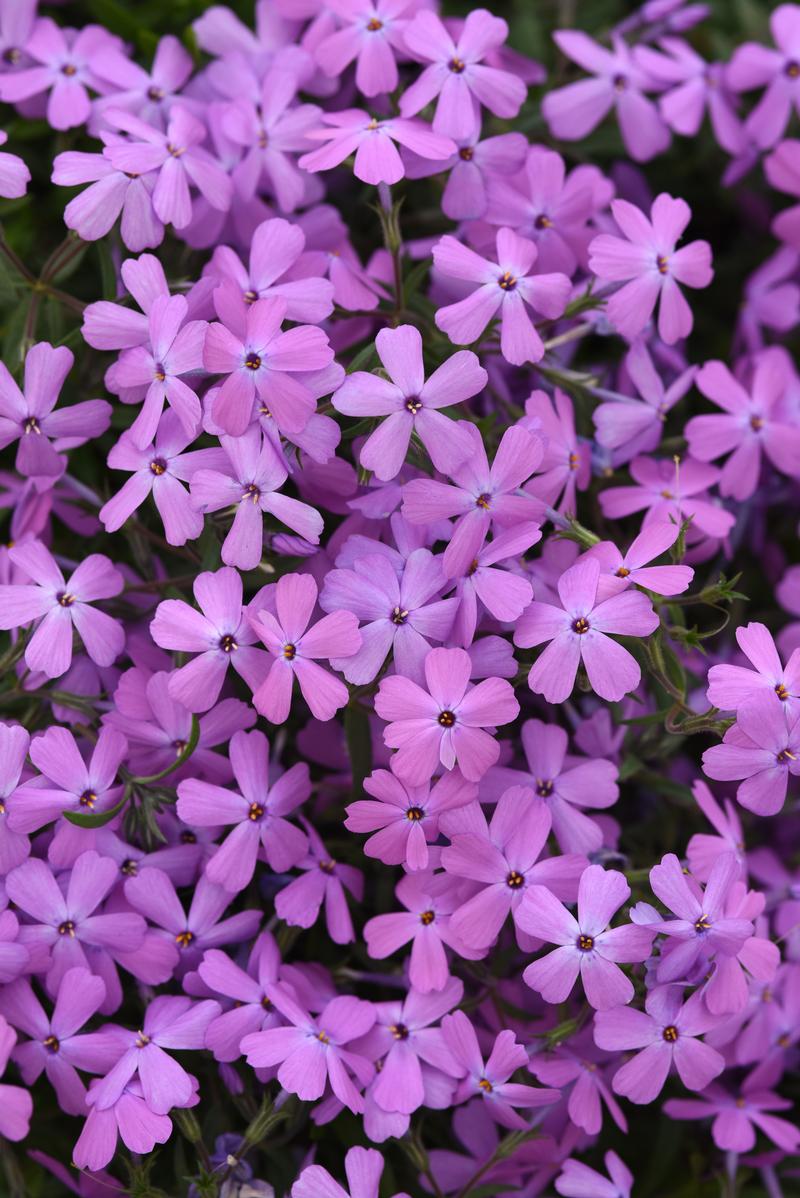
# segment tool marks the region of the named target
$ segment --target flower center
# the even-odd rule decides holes
[[[541,797],[549,797],[553,792],[554,784],[552,780],[543,780],[537,779],[536,790],[537,795]]]
[[[38,421],[36,417],[30,416],[23,422],[23,430],[25,434],[32,434],[41,435],[41,429]]]
[[[418,822],[424,818],[424,812],[422,808],[414,806],[407,809],[406,814],[407,821]]]
[[[489,510],[490,508],[491,495],[488,493],[482,493],[475,499],[475,504],[476,506],[485,510]]]
[[[180,757],[186,750],[188,746],[188,741],[181,739],[176,739],[172,744],[176,754],[176,757]]]
[[[64,608],[72,606],[75,602],[75,596],[65,591],[57,593],[56,597],[58,604]]]
[[[319,862],[319,867],[321,871],[328,875],[332,875],[334,872],[336,864],[335,860],[331,859],[327,859]]]
[[[413,415],[417,414],[423,406],[421,400],[416,396],[408,396],[405,402],[406,409]]]
[[[452,727],[455,724],[456,720],[455,714],[449,710],[445,710],[440,712],[438,719],[439,724],[443,727],[448,728]]]
[[[750,428],[755,432],[759,432],[763,427],[764,421],[762,417],[755,415],[750,418]]]
[[[86,789],[81,795],[79,799],[79,805],[93,809],[98,797],[96,793],[90,789]]]
[[[409,1030],[402,1022],[394,1025],[390,1025],[389,1030],[395,1040],[402,1041],[407,1040],[409,1036]]]
[[[673,493],[667,489],[663,489],[660,493],[660,497],[670,500],[674,499]]]
[[[383,22],[375,16],[367,23],[366,29],[370,32],[377,32],[383,28]]]
[[[711,923],[709,916],[703,913],[694,924],[695,930],[699,933],[707,931],[710,929]]]
[[[243,292],[243,300],[247,305],[251,305],[257,301],[258,297],[258,293],[251,289]]]
[[[168,143],[166,148],[171,157],[177,158],[181,157],[185,152],[185,147],[178,147],[171,145],[173,144]]]
[[[152,474],[156,476],[161,476],[166,472],[167,464],[163,458],[154,458],[150,463],[149,467]]]
[[[135,1047],[141,1049],[145,1048],[150,1042],[150,1037],[142,1031],[139,1031],[137,1038],[135,1042]]]
[[[628,80],[623,74],[617,74],[612,80],[615,91],[620,92],[624,92],[628,85]]]
[[[482,1090],[487,1093],[491,1093],[493,1089],[492,1083],[486,1078],[481,1078],[478,1083],[478,1087]]]
[[[539,230],[542,230],[553,227],[553,221],[544,214],[540,214],[534,221],[534,227]]]
[[[518,889],[524,884],[524,876],[517,871],[512,869],[508,874],[506,878],[506,885],[512,889]]]
[[[265,1010],[270,1010],[272,1006],[270,999],[266,995],[262,997],[260,1005]]]
[[[247,356],[244,364],[246,368],[252,371],[256,371],[261,368],[262,362],[261,357],[257,354],[251,351]]]
[[[9,47],[4,53],[2,57],[4,62],[9,65],[14,65],[19,62],[21,55],[21,51],[15,47]]]
[[[263,806],[254,802],[250,804],[248,815],[248,819],[253,822],[258,822],[263,817],[265,810]]]
[[[782,701],[786,701],[789,697],[789,693],[784,683],[777,683],[774,688],[776,696]]]
[[[435,912],[432,910],[425,910],[420,915],[420,922],[425,926],[429,926],[435,921]]]
[[[666,275],[668,272],[668,259],[662,255],[656,257],[656,263],[658,271],[661,275]]]
[[[465,65],[464,61],[457,57],[453,57],[448,64],[449,70],[455,74],[459,74],[463,72],[466,64]]]
[[[233,634],[224,634],[219,641],[219,647],[222,652],[229,654],[238,649],[238,645]]]
[[[474,156],[474,149],[471,147],[462,147],[459,151],[459,157],[464,161],[470,162]]]
[[[571,453],[567,459],[567,464],[571,470],[577,470],[581,463],[581,460],[577,453]]]
[[[780,764],[784,765],[791,761],[796,761],[796,755],[791,752],[787,747],[777,754],[776,760]]]
[[[189,947],[195,938],[193,932],[187,929],[177,934],[175,940],[179,947],[183,949]]]
[[[584,934],[580,934],[577,941],[577,946],[581,952],[591,952],[594,948],[594,941],[593,937]]]
[[[60,1046],[59,1040],[55,1036],[51,1034],[43,1041],[43,1045],[48,1052],[52,1054],[58,1053]]]
[[[77,68],[74,64],[68,63],[61,68],[61,72],[64,76],[69,77],[74,77],[77,73]]]
[[[663,1040],[669,1043],[675,1043],[679,1037],[679,1032],[677,1027],[673,1025],[669,1025],[663,1029]]]
[[[58,934],[61,936],[68,936],[71,938],[75,938],[76,931],[74,922],[72,920],[68,920],[59,925],[58,930]]]
[[[296,646],[292,643],[285,643],[282,653],[285,660],[292,661],[296,656],[297,651]]]
[[[505,271],[498,279],[498,284],[501,289],[507,292],[514,290],[517,284],[517,279],[509,271]]]
[[[395,606],[390,618],[394,624],[399,626],[405,623],[409,614],[408,609],[401,609],[399,606]]]
[[[151,101],[158,102],[162,100],[165,94],[164,90],[154,85],[153,85],[148,88],[147,95]]]
[[[786,63],[784,70],[788,78],[795,79],[800,76],[800,65],[797,61],[791,60]]]
[[[138,875],[138,863],[133,859],[127,859],[121,864],[120,871],[123,875],[132,877]]]
[[[250,483],[245,486],[242,497],[243,501],[250,500],[254,505],[258,504],[260,497],[260,490],[255,483]]]
[[[181,843],[187,845],[193,845],[197,843],[197,838],[196,834],[189,830],[186,830],[181,833],[180,840]]]
[[[324,1044],[330,1043],[330,1038],[328,1034],[324,1031],[318,1032],[316,1037],[318,1041]]]
[[[160,382],[164,382],[166,378],[166,371],[163,365],[160,363],[156,365],[154,373],[154,380]]]
[[[577,635],[582,635],[588,632],[590,628],[588,620],[584,617],[579,617],[572,623],[572,629]]]

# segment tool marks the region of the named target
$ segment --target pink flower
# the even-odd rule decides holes
[[[277,893],[275,900],[276,914],[291,926],[309,928],[314,926],[324,903],[326,930],[335,944],[346,944],[355,940],[355,933],[347,902],[345,891],[349,891],[359,902],[363,896],[364,882],[362,873],[354,867],[333,859],[314,828],[301,817],[308,839],[308,855],[297,864],[301,874]]]
[[[353,170],[356,178],[373,185],[397,183],[405,174],[401,157],[394,143],[398,143],[423,158],[439,161],[449,158],[458,149],[453,141],[434,132],[421,121],[396,118],[378,120],[362,110],[350,109],[341,112],[323,114],[323,122],[332,128],[312,129],[306,132],[307,139],[328,142],[325,146],[303,155],[297,164],[309,172],[329,170],[343,162],[350,154],[355,154]]]
[[[50,17],[40,17],[25,44],[25,52],[33,61],[32,66],[0,75],[0,98],[7,103],[17,103],[48,92],[47,118],[53,129],[64,130],[83,124],[90,118],[91,104],[87,89],[102,90],[104,86],[92,70],[93,59],[100,52],[119,45],[118,40],[100,25],[89,25],[79,31],[62,29]]]
[[[28,1135],[30,1122],[33,1112],[33,1100],[29,1091],[25,1088],[0,1082],[0,1134],[12,1141],[22,1140]],[[4,1015],[0,1015],[0,1077],[5,1070],[17,1039],[16,1033],[9,1025]]]
[[[337,710],[347,704],[349,696],[346,686],[332,674],[316,664],[316,660],[351,656],[362,645],[357,618],[351,611],[337,610],[325,616],[309,629],[309,624],[317,599],[317,584],[310,574],[286,574],[279,579],[275,591],[276,615],[263,609],[251,617],[251,625],[274,659],[265,680],[252,696],[257,710],[274,724],[284,723],[289,714],[293,681],[296,676],[303,697],[316,718],[323,721],[331,719]]]
[[[563,314],[571,289],[569,278],[562,273],[532,274],[538,255],[537,245],[507,228],[500,228],[496,235],[496,262],[481,256],[449,235],[444,236],[433,248],[434,265],[441,274],[473,285],[472,294],[456,303],[437,309],[436,324],[455,344],[469,344],[477,340],[493,318],[499,317],[501,354],[512,365],[539,361],[544,355],[544,344],[531,319],[527,307],[549,320],[556,319]]]
[[[395,676],[382,680],[375,701],[375,708],[381,718],[390,722],[384,732],[384,741],[388,746],[399,750],[393,761],[393,767],[401,780],[412,785],[423,785],[433,776],[440,762],[448,770],[457,764],[467,781],[478,781],[499,756],[499,745],[485,729],[513,721],[519,713],[519,705],[508,681],[493,676],[470,688],[471,660],[463,649],[431,649],[425,660],[426,689],[406,678]]]
[[[770,17],[770,26],[776,49],[771,49],[756,43],[747,42],[737,47],[726,71],[726,83],[736,93],[767,87],[747,119],[747,131],[761,149],[768,148],[780,138],[791,116],[792,108],[800,113],[800,86],[797,67],[800,62],[800,18],[795,4],[785,3],[774,9]]]
[[[598,589],[598,598],[604,598],[624,591],[634,584],[660,595],[670,596],[680,594],[687,590],[694,576],[694,569],[681,565],[648,566],[649,562],[665,553],[677,540],[680,530],[677,524],[661,524],[649,523],[634,540],[624,555],[610,540],[601,542],[587,550],[586,557],[595,558],[601,563],[601,574]]]
[[[658,335],[670,345],[690,334],[693,324],[692,314],[678,284],[698,289],[708,287],[713,277],[710,245],[704,241],[696,241],[676,250],[676,245],[691,218],[691,210],[685,202],[662,192],[652,204],[649,221],[639,208],[625,200],[613,200],[611,206],[613,215],[625,239],[601,233],[590,245],[589,267],[601,281],[624,282],[624,286],[613,294],[606,305],[609,318],[623,336],[633,340],[646,326],[659,300]]]
[[[786,706],[787,712],[795,713],[800,702],[800,649],[793,651],[785,667],[782,663],[770,631],[763,623],[752,621],[736,629],[736,640],[741,651],[754,668],[724,662],[709,668],[707,696],[709,703],[726,711],[736,711],[758,694],[775,694]]]
[[[320,41],[313,50],[317,61],[328,76],[337,77],[355,60],[356,64],[355,80],[358,90],[367,97],[393,92],[398,87],[398,75],[395,52],[405,50],[404,35],[408,22],[403,16],[415,6],[414,0],[333,0],[330,7],[343,26]]]
[[[557,590],[562,607],[534,601],[520,619],[514,637],[515,644],[526,648],[550,642],[531,669],[529,676],[530,688],[552,702],[563,702],[572,692],[579,664],[584,665],[592,688],[603,698],[615,702],[639,685],[641,674],[639,666],[628,650],[611,639],[611,635],[647,636],[658,627],[659,617],[643,594],[631,589],[598,602],[600,562],[586,555],[560,577]]]
[[[579,1161],[571,1158],[564,1162],[561,1172],[554,1183],[557,1193],[565,1198],[630,1198],[633,1176],[616,1153],[611,1150],[605,1154],[604,1161],[610,1180],[595,1170]]]
[[[787,711],[785,703],[767,691],[758,690],[737,713],[737,722],[726,731],[723,742],[706,750],[703,755],[703,769],[707,776],[722,781],[744,779],[737,790],[737,799],[743,806],[759,815],[775,815],[782,809],[785,800],[789,775],[800,775],[800,710]]]

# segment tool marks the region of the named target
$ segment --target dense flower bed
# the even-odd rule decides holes
[[[258,0],[254,14],[187,0],[174,5],[0,0],[0,91],[7,144],[0,156],[0,433],[4,527],[0,574],[0,1192],[14,1198],[127,1193],[138,1198],[490,1198],[502,1194],[614,1198],[792,1195],[800,1184],[796,1115],[800,1029],[800,564],[800,378],[792,354],[800,310],[800,7],[683,2],[500,5],[503,15],[426,0]]]

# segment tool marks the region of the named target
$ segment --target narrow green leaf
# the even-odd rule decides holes
[[[130,799],[127,788],[122,799],[112,808],[100,813],[89,813],[64,811],[65,818],[71,823],[79,827],[87,829],[93,829],[101,827],[111,822],[125,807]]]

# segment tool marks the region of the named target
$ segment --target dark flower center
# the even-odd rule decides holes
[[[407,821],[418,822],[424,818],[424,812],[422,808],[414,806],[407,809],[406,814]]]
[[[366,29],[370,32],[376,32],[383,28],[383,22],[375,16],[367,23]]]
[[[537,795],[541,797],[549,797],[553,791],[554,785],[552,780],[545,780],[537,779],[536,790]]]
[[[147,91],[147,96],[151,101],[158,102],[163,99],[165,94],[164,90],[152,84]]]
[[[138,862],[133,859],[126,859],[121,865],[120,870],[123,875],[132,877],[138,875]]]
[[[476,499],[475,503],[477,507],[479,507],[485,510],[490,510],[490,505],[491,495],[488,493],[481,493]]]
[[[186,147],[176,147],[169,143],[168,143],[166,148],[171,157],[177,158],[181,157],[186,151]]]
[[[800,76],[800,65],[797,61],[791,60],[786,63],[784,70],[786,75],[790,78],[795,79]]]
[[[459,74],[463,72],[466,64],[465,65],[464,61],[457,57],[453,57],[448,64],[449,70],[455,74]]]
[[[193,845],[197,843],[197,838],[196,834],[189,830],[186,830],[181,833],[180,840],[181,843],[187,845]]]
[[[708,915],[702,914],[697,920],[694,925],[695,929],[698,933],[704,932],[710,930],[711,922]]]
[[[498,279],[498,284],[501,289],[507,292],[514,290],[517,284],[517,280],[509,271],[505,271]]]
[[[89,809],[93,809],[98,797],[94,791],[87,789],[80,795],[79,802],[81,806],[88,807]]]
[[[60,1046],[59,1040],[55,1036],[51,1034],[43,1041],[43,1045],[48,1052],[52,1054],[58,1053]]]
[[[61,72],[64,76],[69,77],[74,77],[77,73],[77,67],[71,63],[67,63],[61,68]]]
[[[540,214],[535,220],[534,227],[539,230],[542,230],[553,227],[553,223],[551,219],[544,214]]]
[[[750,418],[750,426],[753,431],[756,432],[760,431],[763,427],[764,421],[762,417],[755,415]]]
[[[243,299],[246,304],[250,305],[256,302],[258,298],[258,293],[253,290],[248,290],[243,293]]]
[[[776,759],[778,763],[784,765],[791,761],[796,761],[796,755],[791,752],[788,747],[777,754]]]
[[[661,275],[666,275],[668,272],[668,261],[666,257],[662,255],[656,257],[656,263],[658,271]]]
[[[409,1030],[403,1023],[397,1023],[399,1024],[390,1025],[389,1030],[395,1040],[402,1041],[407,1040],[409,1036]]]
[[[243,492],[242,500],[250,500],[253,504],[257,505],[260,498],[260,491],[258,487],[254,482],[246,485]]]
[[[451,711],[445,710],[439,713],[438,720],[439,724],[443,727],[448,728],[452,727],[456,721],[455,714]]]
[[[677,1027],[673,1025],[669,1025],[663,1029],[663,1033],[662,1033],[664,1041],[671,1043],[675,1043],[679,1037],[679,1032]]]
[[[512,889],[518,889],[524,884],[524,876],[517,871],[512,869],[508,874],[506,878],[506,885]]]
[[[75,602],[75,596],[65,591],[59,593],[55,596],[59,605],[66,608],[72,606]]]
[[[628,568],[624,566],[620,566],[616,572],[616,576],[620,578],[625,578],[629,576],[631,572]]]
[[[25,434],[32,434],[41,435],[41,429],[38,421],[36,417],[30,416],[23,422],[23,430]]]
[[[272,1006],[271,1001],[266,995],[261,998],[261,1007],[265,1010],[269,1010]]]
[[[328,875],[332,875],[334,872],[336,864],[335,860],[331,859],[320,861],[319,866],[320,870]]]
[[[187,929],[176,935],[175,940],[179,947],[183,949],[187,948],[194,941],[194,933]]]
[[[156,476],[161,476],[166,472],[167,464],[165,460],[159,457],[152,460],[149,467],[152,474]]]
[[[135,1042],[135,1047],[141,1049],[145,1048],[150,1042],[150,1037],[146,1035],[143,1031],[140,1031]]]
[[[492,1083],[486,1078],[481,1078],[478,1083],[478,1087],[482,1090],[487,1093],[491,1093],[493,1089]]]
[[[71,938],[75,938],[75,925],[72,920],[68,920],[59,925],[58,930],[58,934],[61,936],[68,936]]]
[[[181,739],[176,739],[172,744],[176,754],[176,757],[179,757],[185,752],[188,745],[188,741]]]
[[[219,647],[224,653],[229,654],[238,649],[238,645],[233,634],[224,634],[219,641]]]
[[[263,817],[265,810],[263,806],[254,802],[250,804],[248,815],[248,820],[255,822],[258,822]]]
[[[164,382],[166,378],[166,370],[162,363],[157,363],[154,372],[154,380],[160,382]]]
[[[394,624],[399,626],[405,623],[409,614],[408,609],[401,609],[399,606],[395,606],[390,618]]]
[[[15,47],[10,47],[3,53],[3,61],[9,65],[14,65],[21,59],[21,51]]]
[[[588,632],[590,627],[588,620],[584,617],[579,617],[572,623],[572,629],[577,635],[582,635]]]
[[[621,92],[625,91],[628,85],[628,80],[624,75],[620,74],[613,77],[613,87],[617,92]]]
[[[425,926],[429,926],[435,921],[435,912],[432,910],[426,910],[420,914],[420,922]]]
[[[244,363],[246,368],[253,371],[259,370],[262,364],[260,356],[252,352],[247,355]]]
[[[459,156],[462,160],[467,162],[472,160],[474,156],[474,149],[471,147],[462,147],[459,151]]]
[[[295,645],[291,643],[286,643],[283,648],[283,656],[285,660],[290,661],[296,657],[297,650]]]
[[[413,415],[417,414],[423,406],[421,400],[416,396],[408,396],[405,402],[406,409]]]
[[[591,952],[594,948],[594,941],[593,937],[584,934],[580,934],[577,941],[577,946],[581,952]]]
[[[776,684],[774,689],[777,696],[781,701],[786,701],[789,697],[789,693],[786,687],[783,683]]]

